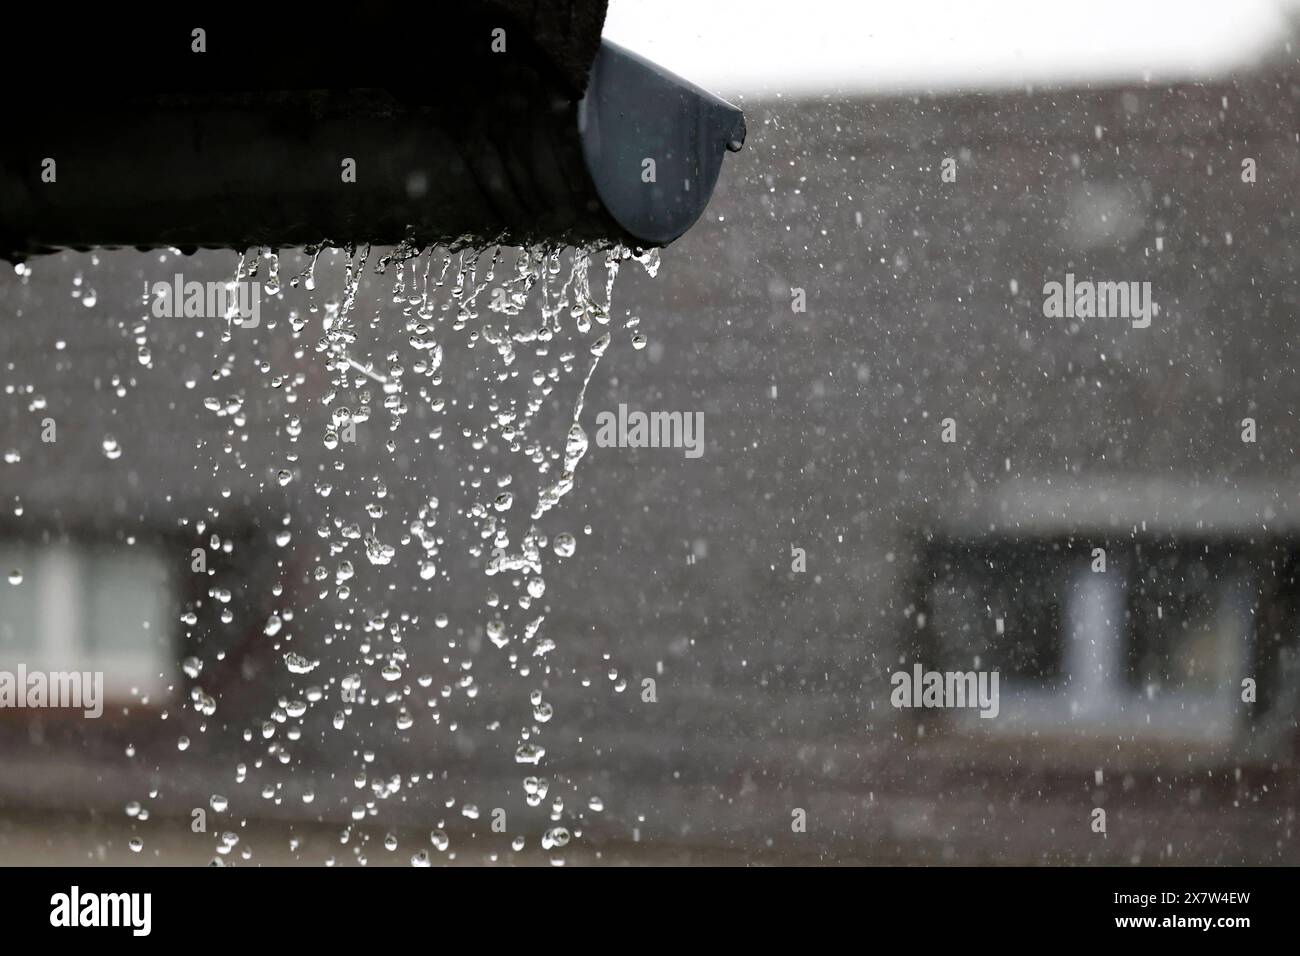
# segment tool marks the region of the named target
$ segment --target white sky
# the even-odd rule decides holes
[[[1156,82],[1215,76],[1236,66],[1245,66],[1280,48],[1299,0],[922,0],[611,0],[604,36],[721,95],[998,87],[1149,79]]]

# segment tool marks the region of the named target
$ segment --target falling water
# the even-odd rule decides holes
[[[543,728],[562,718],[539,685],[562,638],[547,631],[548,564],[575,555],[578,540],[570,530],[544,527],[574,488],[589,441],[581,421],[587,390],[611,342],[612,295],[620,264],[634,258],[653,276],[659,257],[618,248],[398,248],[378,256],[369,247],[303,250],[306,266],[281,283],[281,256],[268,248],[239,257],[231,283],[263,280],[265,327],[250,333],[229,314],[217,338],[215,385],[242,362],[254,361],[269,383],[273,401],[244,394],[202,396],[203,408],[231,426],[215,473],[257,471],[250,415],[276,417],[264,493],[287,495],[283,524],[271,540],[283,552],[273,593],[284,602],[265,623],[262,636],[273,644],[281,669],[261,728],[243,737],[261,755],[236,767],[237,788],[219,801],[238,814],[256,799],[315,801],[317,785],[295,779],[294,750],[305,744],[302,726],[313,711],[333,710],[330,732],[347,733],[361,759],[342,843],[363,861],[354,826],[382,821],[381,806],[419,801],[430,809],[428,844],[404,850],[413,866],[429,865],[430,853],[455,855],[454,836],[434,771],[381,774],[372,764],[391,738],[428,723],[448,737],[463,732],[451,704],[478,698],[481,659],[471,651],[477,627],[507,670],[493,688],[518,700],[501,701],[517,731],[511,746],[527,807],[550,801],[550,823],[527,837],[510,825],[514,852],[533,845],[554,855],[581,834],[581,811],[604,807],[599,795],[575,793],[569,812],[554,779],[541,775],[549,761]],[[436,608],[443,594],[482,591],[479,621],[456,620]],[[293,497],[315,494],[315,529],[294,529]],[[442,670],[460,674],[437,690],[427,665],[443,635]],[[200,715],[220,714],[219,695],[196,685],[191,698]],[[185,613],[190,626],[230,601],[213,600]],[[215,535],[222,509],[211,508],[196,530]],[[633,348],[645,343],[631,318],[625,328]],[[322,641],[303,633],[314,619],[326,629]],[[186,662],[195,679],[204,671],[202,653]],[[503,791],[491,806],[508,809],[517,798]],[[402,472],[401,462],[419,462],[419,479]],[[478,820],[478,805],[464,803],[460,816]],[[569,379],[577,385],[571,403],[560,394]],[[390,831],[382,845],[395,852],[400,842]],[[235,844],[220,843],[217,854],[228,856]],[[474,388],[450,380],[468,374]]]

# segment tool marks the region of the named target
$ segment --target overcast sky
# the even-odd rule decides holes
[[[1233,67],[1253,63],[1281,45],[1298,4],[1291,0],[942,0],[611,0],[604,36],[721,95],[997,87],[1148,79],[1158,82],[1217,75]]]

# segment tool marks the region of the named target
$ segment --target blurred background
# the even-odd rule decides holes
[[[1296,864],[1300,585],[1300,398],[1293,347],[1299,297],[1294,189],[1300,169],[1297,6],[1286,2],[1186,3],[700,3],[614,1],[604,34],[743,106],[750,130],[703,219],[650,269],[624,260],[607,296],[604,252],[593,253],[589,283],[609,314],[539,339],[540,285],[519,316],[490,307],[513,291],[518,249],[383,261],[393,250],[323,251],[308,283],[308,254],[103,250],[39,257],[0,274],[0,668],[103,670],[107,703],[100,720],[58,710],[0,709],[0,863],[809,863]],[[151,314],[146,285],[173,278],[222,282],[254,266],[265,291],[258,329]],[[999,671],[1000,713],[892,708],[890,674],[915,666]],[[1043,285],[1077,278],[1150,283],[1158,311],[1147,329],[1121,318],[1046,318]],[[705,453],[597,446],[595,415],[619,408],[703,413]],[[532,511],[559,469],[588,369],[580,421],[591,441],[567,495],[538,518]],[[552,291],[576,268],[568,251],[558,256]],[[495,552],[524,559],[497,572]]]

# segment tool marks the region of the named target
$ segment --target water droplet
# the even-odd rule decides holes
[[[542,837],[542,845],[543,849],[561,848],[567,845],[570,841],[570,833],[567,828],[560,826],[549,828]]]
[[[373,535],[366,535],[366,555],[372,565],[388,565],[396,554],[395,548],[380,541]]]
[[[522,764],[539,764],[546,752],[544,748],[537,744],[532,742],[526,742],[519,745],[516,751],[515,758],[516,762]]]
[[[312,660],[299,653],[290,651],[285,653],[283,658],[286,666],[289,671],[295,674],[308,674],[318,666],[319,661]]]

